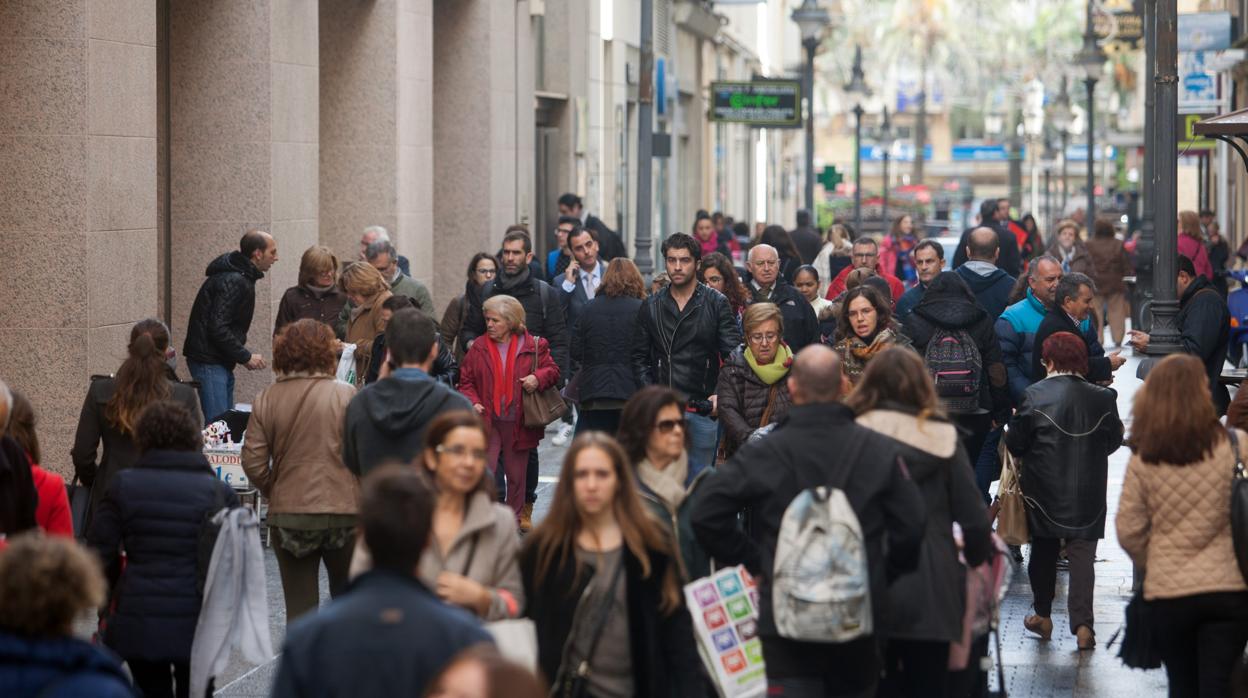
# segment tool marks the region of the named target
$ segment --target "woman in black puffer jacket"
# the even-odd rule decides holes
[[[594,298],[583,310],[571,337],[571,357],[580,370],[574,379],[579,406],[576,434],[588,430],[598,430],[613,434],[617,431],[624,404],[640,386],[636,382],[630,361],[633,331],[639,309],[645,296],[645,284],[635,264],[627,258],[616,258],[610,262]]]
[[[721,370],[717,387],[719,416],[725,437],[725,452],[729,457],[759,428],[776,423],[786,415],[792,403],[786,379],[794,356],[783,340],[783,319],[780,309],[772,303],[757,303],[748,307],[743,316],[745,343],[730,356]]]
[[[86,538],[105,564],[115,605],[103,633],[104,643],[127,661],[137,686],[148,696],[173,696],[171,677],[176,679],[178,697],[188,695],[191,647],[202,600],[197,590],[200,531],[207,517],[223,507],[238,507],[238,497],[226,483],[217,479],[203,454],[199,420],[183,405],[169,401],[154,402],[140,414],[134,429],[141,457],[133,467],[115,474]],[[126,557],[123,572],[119,553],[124,546]]]

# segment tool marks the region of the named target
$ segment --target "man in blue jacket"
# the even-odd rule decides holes
[[[410,466],[386,465],[365,478],[360,505],[359,522],[363,540],[372,556],[373,568],[356,578],[345,592],[318,613],[305,616],[292,626],[285,643],[272,694],[276,698],[291,698],[315,695],[330,698],[357,698],[367,696],[424,696],[427,685],[460,650],[481,643],[492,643],[491,637],[468,611],[445,604],[416,577],[417,565],[430,537],[435,495],[426,477]]]
[[[955,270],[969,286],[977,301],[989,314],[994,320],[999,318],[1009,304],[1008,300],[1016,279],[995,265],[1000,253],[999,237],[993,229],[986,227],[978,227],[969,234],[965,252],[967,261]]]

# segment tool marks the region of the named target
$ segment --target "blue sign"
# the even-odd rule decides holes
[[[656,74],[654,86],[656,91],[655,98],[655,105],[657,114],[662,115],[666,113],[666,65],[665,58],[660,57],[656,59]]]
[[[956,161],[987,162],[1002,162],[1010,160],[1010,152],[1005,144],[965,144],[961,145],[953,145],[951,149],[951,160]],[[1025,147],[1019,157],[1025,157]]]
[[[1177,37],[1178,37],[1178,51],[1192,51],[1223,50],[1231,47],[1232,39],[1232,20],[1230,12],[1213,12],[1182,14],[1178,15]]]
[[[916,150],[912,142],[899,142],[890,151],[890,160],[897,162],[914,162]],[[865,144],[860,147],[860,158],[864,161],[882,161],[885,151],[885,146],[874,144]],[[930,161],[933,156],[932,144],[927,144],[924,148],[924,161]]]
[[[1082,144],[1072,144],[1067,146],[1065,156],[1067,161],[1086,161],[1088,149],[1086,143]],[[1105,158],[1106,150],[1104,147],[1097,147],[1094,156],[1094,161],[1100,161]],[[1109,147],[1109,158],[1113,159],[1117,157],[1117,152],[1115,147]]]

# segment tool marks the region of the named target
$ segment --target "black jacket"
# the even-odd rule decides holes
[[[452,353],[448,349],[446,344],[439,335],[437,340],[437,353],[433,363],[430,368],[431,377],[453,389],[458,385],[459,365]],[[364,381],[366,385],[379,381],[381,367],[385,361],[386,349],[386,336],[384,332],[376,336],[372,346],[371,357]]]
[[[1060,308],[1050,308],[1037,330],[1033,342],[1031,375],[1039,379],[1047,375],[1042,362],[1043,342],[1051,335],[1060,332],[1069,332],[1081,338],[1087,347],[1089,356],[1087,380],[1095,383],[1112,380],[1113,372],[1109,359],[1105,355],[1104,349],[1096,337],[1094,328],[1088,333],[1082,332],[1077,324]]]
[[[409,380],[391,376],[366,386],[353,398],[347,407],[343,437],[343,462],[351,471],[362,477],[376,467],[390,461],[410,463],[422,448],[425,431],[434,418],[446,411],[459,410],[472,411],[472,406],[466,398],[454,389],[434,379]]]
[[[783,276],[778,276],[768,301],[778,306],[781,312],[784,329],[783,334],[785,342],[795,354],[809,344],[817,343],[821,336],[819,320],[811,305],[794,286],[787,282]],[[749,296],[749,306],[758,301],[754,301],[754,285],[748,274],[744,280]]]
[[[245,346],[255,307],[255,283],[264,276],[247,257],[237,250],[222,255],[209,264],[205,272],[207,277],[197,293],[187,324],[183,353],[187,360],[224,366],[229,369],[250,359],[251,351]]]
[[[1004,311],[1009,304],[1009,296],[1017,279],[998,268],[986,277],[962,265],[956,269],[955,273],[959,274],[969,287],[978,302],[988,313],[994,322]]]
[[[625,545],[621,558],[625,566],[622,582],[626,589],[631,662],[636,696],[679,698],[704,695],[705,691],[690,616],[683,604],[665,616],[661,611],[663,577],[676,571],[668,569],[673,563],[667,555],[649,550],[650,576],[643,578],[640,560]],[[561,564],[557,556],[551,571],[538,584],[536,546],[525,544],[520,553],[520,567],[526,603],[525,616],[534,620],[537,632],[539,667],[550,682],[556,681],[567,641],[573,631],[579,603],[596,572],[592,564],[582,564],[578,578],[575,555],[571,552]],[[597,609],[591,609],[581,617],[595,617]]]
[[[495,295],[510,295],[520,302],[525,312],[525,325],[532,336],[546,339],[553,359],[559,367],[561,376],[569,376],[569,333],[559,291],[533,275],[528,267],[515,277],[508,277],[502,274],[483,285],[481,293],[482,303]],[[466,347],[468,343],[485,333],[485,322],[482,306],[472,305],[466,310],[464,325],[460,332],[461,343]]]
[[[802,226],[790,231],[790,236],[801,257],[801,264],[812,264],[822,248],[824,242],[818,232],[809,226]],[[893,274],[893,269],[888,271]]]
[[[991,527],[983,500],[975,481],[972,465],[959,441],[955,425],[931,419],[917,419],[915,408],[886,403],[858,418],[859,424],[897,440],[902,444],[902,459],[923,496],[927,517],[923,546],[917,568],[895,580],[889,589],[887,614],[881,632],[884,637],[943,642],[958,640],[962,634],[966,595],[965,573],[953,536],[952,523],[960,524],[966,562],[973,567],[985,561],[992,552]]]
[[[821,485],[837,485],[844,491],[859,520],[868,549],[873,609],[877,625],[887,611],[887,583],[916,566],[924,534],[924,506],[919,490],[897,462],[902,450],[899,443],[855,424],[852,410],[840,403],[795,405],[770,435],[742,446],[731,459],[708,476],[699,489],[694,504],[692,525],[699,542],[719,565],[743,564],[759,581],[759,634],[765,638],[778,638],[773,618],[770,580],[781,521],[786,508],[802,490]],[[755,514],[751,534],[741,531],[737,514],[746,508]],[[836,654],[835,645],[791,642],[787,645],[821,649],[827,655]],[[803,673],[820,673],[819,666],[810,666]]]
[[[903,332],[912,341],[914,349],[923,357],[936,329],[954,330],[963,328],[974,340],[980,354],[983,370],[980,382],[980,409],[992,413],[1000,424],[1008,420],[1010,407],[1006,370],[1002,358],[999,341],[994,328],[994,320],[976,301],[970,290],[956,272],[942,272],[929,284],[921,301],[904,321]]]
[[[38,495],[33,480],[30,461],[23,449],[12,437],[0,435],[0,532],[11,536],[26,530],[34,529],[37,525],[35,514],[38,502]]]
[[[116,474],[87,533],[87,541],[104,563],[116,603],[115,612],[109,617],[103,642],[125,659],[188,661],[201,603],[196,587],[200,530],[207,517],[224,506],[239,507],[238,497],[226,483],[218,479],[201,452],[149,451],[131,468]],[[127,553],[123,572],[119,555],[122,549]]]
[[[1180,309],[1177,319],[1183,351],[1196,356],[1204,363],[1218,414],[1224,414],[1229,404],[1229,395],[1226,387],[1221,384],[1219,379],[1227,353],[1229,340],[1230,316],[1227,304],[1213,284],[1202,276],[1198,276],[1185,291],[1180,301]]]
[[[639,387],[630,362],[630,352],[635,323],[642,300],[629,297],[608,297],[599,295],[589,303],[576,326],[571,343],[571,358],[580,365],[578,384],[578,399],[583,403],[599,400],[627,400]]]
[[[1000,223],[993,221],[984,223],[982,227],[990,227],[998,233],[999,243],[999,255],[996,265],[1010,276],[1017,278],[1022,269],[1021,255],[1015,234],[1009,227],[1009,223]],[[952,261],[952,268],[956,269],[967,261],[966,249],[970,234],[977,226],[965,229],[959,242]]]
[[[683,311],[679,310],[668,287],[648,297],[639,308],[631,345],[633,371],[639,385],[667,385],[693,399],[702,400],[715,393],[721,361],[731,354],[741,342],[741,334],[729,303],[723,295],[699,282]]]
[[[612,230],[600,219],[589,213],[583,227],[597,232],[599,240],[599,255],[601,260],[606,262],[618,257],[625,258],[629,257],[627,250],[620,236]]]
[[[1027,499],[1027,517],[1032,537],[1096,540],[1104,537],[1108,457],[1122,445],[1123,427],[1117,408],[1117,395],[1113,390],[1092,384],[1078,376],[1063,375],[1046,378],[1029,387],[1008,428],[1006,442],[1009,451],[1020,459],[1021,488]]]
[[[272,693],[273,698],[300,698],[314,695],[329,698],[353,698],[369,696],[420,696],[457,653],[474,645],[494,642],[475,617],[464,610],[444,603],[417,579],[384,570],[372,570],[356,578],[344,593],[316,613],[307,614],[291,626],[285,641]]]

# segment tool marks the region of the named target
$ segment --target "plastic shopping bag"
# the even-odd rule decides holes
[[[337,368],[336,375],[337,380],[352,384],[356,384],[356,365],[355,358],[356,344],[344,344]]]

